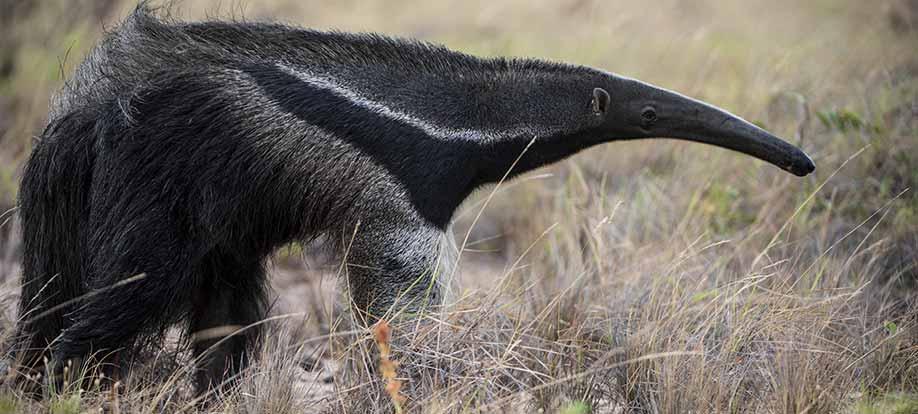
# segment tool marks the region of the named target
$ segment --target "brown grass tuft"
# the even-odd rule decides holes
[[[397,379],[397,363],[390,359],[391,339],[391,328],[386,320],[379,320],[372,329],[374,337],[379,353],[379,367],[380,373],[385,382],[385,390],[389,395],[396,412],[396,413],[403,413],[403,405],[407,400],[405,396],[401,394],[402,382]]]

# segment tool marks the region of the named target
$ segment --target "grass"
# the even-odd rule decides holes
[[[320,288],[314,299],[286,295],[309,315],[276,316],[258,362],[241,381],[238,393],[222,396],[211,409],[222,412],[396,411],[395,400],[407,412],[491,412],[498,411],[679,413],[684,412],[849,413],[916,412],[918,390],[918,63],[916,34],[889,27],[889,11],[901,8],[856,1],[690,2],[591,1],[421,2],[375,0],[304,6],[298,1],[273,0],[247,3],[221,2],[217,15],[274,16],[309,26],[380,31],[429,39],[474,53],[540,56],[606,68],[670,87],[728,108],[802,145],[817,160],[818,173],[802,180],[733,153],[699,145],[668,141],[618,143],[598,148],[500,187],[477,223],[452,304],[421,322],[391,321],[391,352],[397,379],[380,375],[373,332],[352,329],[336,295]],[[17,170],[43,117],[48,96],[58,84],[59,58],[71,50],[63,71],[69,71],[99,33],[98,15],[64,8],[65,2],[44,2],[10,29],[22,33],[16,70],[0,82],[9,121],[0,141],[0,187],[9,206],[14,196]],[[198,406],[187,389],[187,357],[166,346],[148,366],[139,367],[119,393],[96,389],[55,393],[43,401],[31,401],[12,388],[0,392],[0,412],[86,412],[104,408],[124,412],[194,411]],[[3,276],[4,331],[8,334],[14,322],[15,265]],[[468,201],[460,213],[456,233],[463,236],[490,189]],[[214,11],[217,1],[185,0],[180,13],[193,19]],[[295,283],[318,286],[304,270],[291,276]],[[399,383],[405,403],[386,392],[386,384]],[[108,20],[127,9],[120,3],[110,7]]]
[[[918,399],[912,396],[897,394],[891,394],[882,398],[861,402],[856,407],[855,412],[859,414],[879,414],[883,413],[894,414],[901,414],[918,412]]]

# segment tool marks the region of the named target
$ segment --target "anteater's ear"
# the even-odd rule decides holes
[[[593,97],[592,96],[591,104],[592,110],[595,115],[601,115],[605,114],[608,108],[610,101],[610,97],[607,91],[601,88],[594,88],[592,93]]]

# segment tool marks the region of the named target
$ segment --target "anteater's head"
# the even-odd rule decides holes
[[[804,176],[816,170],[811,158],[801,150],[760,128],[720,108],[637,80],[605,73],[595,81],[590,99],[592,134],[603,140],[635,139],[657,137],[682,139],[705,143],[734,150],[764,160],[798,176]]]

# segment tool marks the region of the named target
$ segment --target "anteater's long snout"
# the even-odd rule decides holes
[[[805,152],[757,126],[725,111],[702,103],[707,108],[697,111],[691,111],[696,114],[686,122],[688,127],[677,132],[683,134],[683,138],[699,141],[734,150],[766,161],[797,176],[805,176],[815,171],[815,165],[813,161]]]
[[[647,137],[655,136],[682,139],[705,143],[737,151],[765,161],[798,176],[808,175],[816,169],[812,159],[800,149],[757,126],[725,110],[695,99],[664,89],[638,81],[631,80],[634,88],[642,92],[631,96],[650,96],[650,100],[643,100],[636,108],[641,119],[635,121],[641,125]]]

